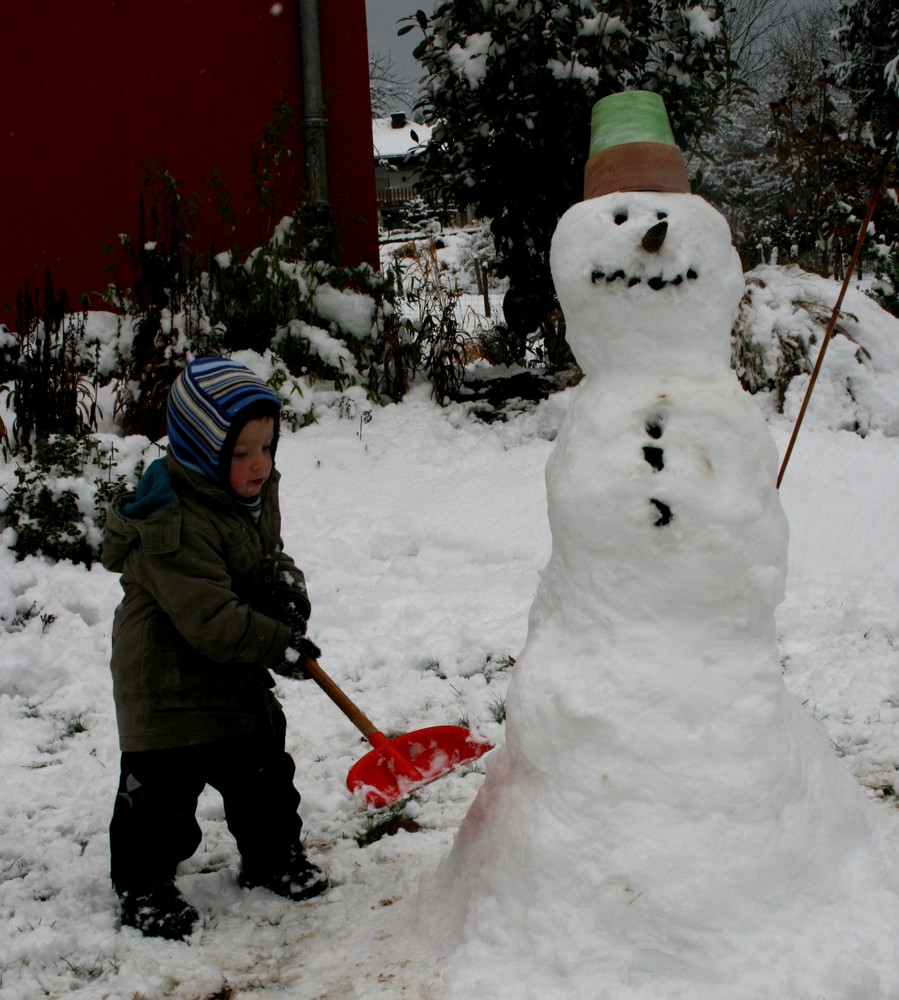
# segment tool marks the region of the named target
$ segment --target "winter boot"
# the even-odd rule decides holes
[[[172,940],[180,940],[190,934],[200,917],[195,908],[185,901],[172,883],[161,883],[139,889],[127,890],[121,893],[122,919],[123,925],[135,927],[148,937],[160,937]]]
[[[260,870],[248,865],[243,865],[239,879],[240,885],[245,888],[265,888],[285,898],[295,901],[301,901],[311,899],[325,893],[330,887],[330,881],[326,873],[311,862],[301,852],[292,855],[285,869],[276,872]]]

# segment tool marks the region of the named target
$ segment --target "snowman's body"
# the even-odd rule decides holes
[[[437,879],[442,936],[459,948],[455,976],[471,955],[490,947],[527,972],[526,982],[477,984],[497,997],[592,997],[588,984],[611,974],[622,990],[597,997],[768,997],[787,1000],[808,996],[802,970],[788,993],[766,993],[767,958],[746,959],[760,949],[782,949],[784,934],[826,934],[847,893],[869,893],[881,863],[864,796],[836,758],[822,732],[784,688],[775,640],[774,612],[783,595],[788,531],[774,485],[777,455],[763,418],[729,367],[731,321],[743,289],[742,271],[723,217],[695,195],[632,192],[602,196],[576,205],[558,223],[551,263],[570,343],[584,374],[546,469],[552,552],[530,613],[528,637],[507,696],[507,741],[489,760],[486,780]],[[821,981],[835,982],[822,957]]]
[[[776,452],[760,412],[740,387],[729,364],[731,320],[743,289],[742,271],[724,219],[698,196],[631,192],[578,203],[560,220],[553,246],[553,273],[568,325],[568,338],[585,374],[545,474],[553,550],[531,613],[529,647],[545,635],[588,636],[595,656],[591,670],[574,661],[570,678],[564,662],[553,662],[546,678],[562,690],[585,683],[595,692],[579,691],[576,698],[601,708],[603,679],[620,693],[617,660],[628,660],[624,678],[644,675],[665,699],[658,707],[669,719],[681,712],[728,713],[747,684],[778,699],[783,688],[774,648],[774,610],[782,599],[786,568],[787,527],[774,484]],[[647,703],[634,719],[636,745],[679,734],[646,726]],[[659,748],[659,764],[671,765],[673,748]]]

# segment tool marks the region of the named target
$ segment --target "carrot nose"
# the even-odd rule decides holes
[[[648,252],[655,253],[661,249],[667,234],[668,228],[668,222],[664,220],[654,225],[645,233],[641,243],[642,248]]]

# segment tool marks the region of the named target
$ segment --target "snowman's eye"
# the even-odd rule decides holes
[[[667,212],[664,212],[660,211],[658,212],[657,213],[657,218],[660,220],[667,218]]]
[[[626,212],[617,212],[614,217],[614,221],[616,225],[622,225],[628,220],[628,216]]]

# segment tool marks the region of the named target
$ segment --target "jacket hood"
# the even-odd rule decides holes
[[[141,477],[136,494],[132,499],[127,499],[122,506],[122,513],[128,518],[141,520],[160,510],[170,509],[174,501],[174,496],[166,460],[162,458],[154,460]]]
[[[118,499],[107,510],[101,562],[106,569],[117,572],[121,571],[129,551],[138,540],[151,551],[160,552],[171,551],[177,548],[180,531],[180,515],[179,504],[172,487],[167,458],[160,458],[151,463],[141,478],[136,491]]]

